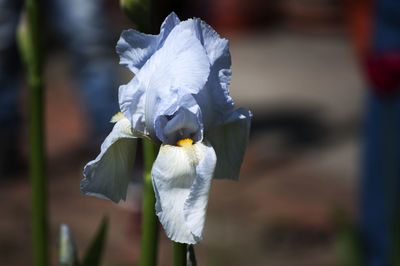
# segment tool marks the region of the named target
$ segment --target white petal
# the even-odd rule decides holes
[[[145,92],[152,74],[146,70],[139,74],[138,73],[143,66],[156,51],[164,45],[165,40],[171,31],[180,22],[176,14],[172,12],[165,20],[161,27],[159,35],[150,35],[141,33],[134,30],[128,30],[123,32],[119,41],[118,42],[116,49],[120,56],[120,64],[129,68],[133,73],[138,74],[127,84],[119,86],[119,102],[120,108],[124,116],[128,118],[133,128],[138,131],[144,134],[149,134],[145,129],[145,118],[144,114],[145,108]]]
[[[81,182],[81,190],[83,194],[95,196],[103,198],[107,198],[115,202],[119,202],[121,199],[126,200],[126,195],[127,187],[131,177],[136,149],[136,137],[132,133],[129,121],[125,118],[118,121],[115,125],[112,131],[107,137],[101,146],[101,152],[95,159],[87,164],[84,169],[84,178]]]
[[[144,34],[131,29],[129,30],[123,31],[119,40],[116,47],[116,51],[120,56],[120,64],[130,69],[135,75],[145,63],[152,55],[158,48],[162,46],[166,38],[170,32],[180,21],[176,14],[172,12],[164,21],[161,27],[159,35]]]
[[[146,34],[139,32],[135,30],[130,29],[122,32],[120,39],[118,41],[116,48],[117,53],[120,55],[120,64],[130,69],[133,73],[137,73],[139,70],[154,52],[157,48],[158,42],[157,43],[158,36]]]
[[[152,169],[152,175],[153,185],[157,199],[156,208],[156,212],[159,219],[164,228],[167,235],[170,239],[176,242],[192,244],[197,243],[201,240],[201,234],[204,224],[208,199],[212,178],[212,174],[215,168],[216,158],[213,148],[202,143],[198,143],[185,147],[162,145],[159,153]]]
[[[130,123],[135,130],[140,132],[144,134],[148,134],[145,130],[145,117],[144,113],[145,107],[144,108],[145,100],[145,85],[140,83],[139,79],[135,76],[128,84],[122,85],[119,88],[119,103],[121,111],[125,117],[129,119]]]
[[[206,87],[210,94],[212,100],[213,112],[213,119],[212,124],[215,125],[222,123],[226,116],[233,111],[234,105],[232,98],[229,95],[229,91],[228,86],[230,83],[231,69],[230,71],[231,61],[231,56],[229,50],[229,42],[227,39],[221,38],[213,28],[203,21],[201,20],[200,25],[204,42],[204,46],[210,59],[211,66],[210,75]]]
[[[221,179],[229,179],[238,180],[239,172],[247,146],[250,128],[250,124],[252,115],[248,109],[244,108],[240,108],[235,111],[232,114],[225,122],[226,123],[212,129],[206,133],[206,137],[211,143],[214,148],[217,155],[217,164],[214,175],[214,178]]]
[[[182,25],[195,32],[197,37],[200,41],[206,51],[210,65],[210,74],[206,85],[195,97],[201,108],[206,128],[217,125],[222,123],[225,118],[233,111],[234,105],[232,98],[229,95],[229,91],[228,86],[230,83],[231,69],[230,71],[231,61],[231,56],[229,50],[229,42],[227,39],[221,38],[217,32],[209,25],[200,19],[194,19],[180,23]]]
[[[164,46],[154,54],[143,67],[137,76],[141,84],[147,84],[146,89],[145,115],[146,127],[151,135],[155,137],[154,123],[158,116],[167,115],[171,115],[179,109],[186,101],[187,97],[200,91],[204,86],[208,78],[209,72],[209,61],[204,49],[193,31],[190,31],[181,26],[181,23],[173,29],[165,41]]]
[[[214,171],[216,166],[217,158],[214,149],[210,145],[206,146],[203,159],[199,163],[199,164],[196,168],[197,175],[192,186],[191,187],[189,196],[184,205],[184,214],[185,220],[187,225],[198,242],[202,240],[202,235],[206,214],[207,207],[212,180]]]
[[[201,114],[194,112],[192,112],[184,107],[180,107],[169,119],[165,116],[160,116],[156,119],[155,128],[157,137],[161,140],[162,143],[167,144],[175,145],[179,139],[183,139],[190,138],[197,142],[202,140],[202,133],[203,133],[201,120]],[[201,110],[198,107],[198,112]]]

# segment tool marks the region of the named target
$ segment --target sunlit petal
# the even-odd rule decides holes
[[[140,69],[157,49],[162,46],[166,38],[170,32],[175,26],[179,24],[180,20],[175,13],[171,13],[165,20],[162,25],[160,29],[160,35],[155,35],[145,34],[132,29],[123,31],[119,40],[116,47],[116,51],[120,56],[120,64],[130,69],[135,75]]]
[[[142,84],[140,84],[139,78],[135,77],[127,84],[119,86],[119,102],[120,108],[125,117],[127,117],[132,127],[136,130],[143,133],[147,133],[145,130],[145,117],[144,113],[145,105],[144,107],[145,101],[145,86]]]
[[[162,146],[152,169],[152,178],[157,200],[156,207],[156,212],[163,226],[168,237],[177,242],[193,244],[198,243],[201,239],[201,233],[203,229],[210,187],[212,179],[212,173],[215,167],[216,159],[214,151],[211,146],[201,143],[197,143],[182,147],[167,145]]]
[[[121,199],[126,200],[126,195],[127,187],[132,173],[132,169],[136,150],[136,136],[133,135],[129,122],[125,117],[116,123],[112,131],[107,137],[101,146],[101,151],[95,160],[89,162],[84,169],[84,178],[81,182],[81,190],[83,194],[95,196],[103,198],[107,198],[115,202],[119,202]]]
[[[200,42],[196,37],[194,32],[185,29],[180,24],[171,31],[162,48],[157,51],[148,61],[137,76],[141,83],[147,84],[146,89],[145,115],[146,127],[151,135],[155,138],[154,124],[157,117],[164,115],[173,115],[189,98],[187,97],[199,92],[204,86],[208,78],[209,72],[209,62],[205,51]]]
[[[202,241],[202,234],[204,226],[208,201],[210,192],[210,188],[212,181],[213,175],[217,160],[215,152],[213,148],[208,144],[204,149],[203,157],[196,168],[196,173],[197,175],[191,187],[189,196],[184,205],[184,215],[186,224],[189,228],[194,236],[197,242]]]
[[[229,95],[229,91],[228,86],[230,83],[231,69],[230,71],[231,61],[231,56],[229,50],[229,42],[227,39],[221,38],[217,32],[209,25],[200,19],[194,19],[181,22],[181,25],[194,32],[206,51],[210,65],[210,73],[205,87],[194,96],[201,108],[203,114],[204,124],[206,128],[216,125],[221,124],[228,114],[229,115],[233,110],[234,104],[232,99]]]

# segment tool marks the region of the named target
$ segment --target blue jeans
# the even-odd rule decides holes
[[[364,127],[363,146],[363,168],[361,190],[361,229],[364,239],[366,255],[366,266],[384,266],[389,265],[389,259],[391,255],[391,249],[393,241],[391,237],[394,224],[394,220],[399,209],[400,177],[400,96],[398,96],[394,99],[382,99],[375,95],[370,94],[367,101],[367,107]]]
[[[382,98],[370,92],[366,107],[366,117],[364,131],[363,169],[361,191],[361,227],[366,247],[366,266],[385,266],[390,265],[390,259],[393,240],[392,238],[395,219],[400,209],[399,195],[400,191],[400,93],[388,99]],[[382,53],[400,50],[400,0],[379,0],[374,2],[374,10],[372,48],[374,52]]]
[[[111,130],[112,126],[109,122],[111,116],[118,111],[116,72],[117,59],[111,60],[114,53],[111,42],[109,24],[101,1],[97,0],[43,0],[47,20],[43,25],[51,25],[51,30],[62,43],[72,59],[74,74],[77,79],[84,105],[92,125],[92,137],[97,140],[101,139]],[[5,135],[16,136],[19,128],[20,118],[18,105],[20,80],[18,52],[16,47],[15,34],[22,7],[22,0],[0,0],[0,127]]]

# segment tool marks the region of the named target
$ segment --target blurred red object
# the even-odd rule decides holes
[[[372,29],[372,0],[345,0],[347,9],[347,18],[350,32],[353,44],[357,53],[360,58],[364,58],[365,55],[369,53],[371,41]]]
[[[371,88],[381,96],[390,96],[394,94],[400,86],[400,51],[392,51],[379,54],[375,53],[367,54],[365,62],[365,70],[370,83],[372,84]]]
[[[346,0],[347,6],[347,14],[351,36],[354,47],[362,65],[367,81],[373,86],[369,86],[374,92],[383,97],[389,97],[393,95],[400,86],[400,51],[390,51],[378,52],[373,50],[371,37],[373,29],[373,7],[374,1],[370,0]]]

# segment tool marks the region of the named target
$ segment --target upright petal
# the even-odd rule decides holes
[[[209,61],[204,49],[193,31],[188,30],[180,25],[181,23],[173,29],[165,41],[163,47],[156,52],[148,61],[137,75],[141,84],[146,84],[146,91],[145,114],[146,127],[152,137],[156,137],[154,128],[154,124],[157,117],[163,115],[171,115],[177,111],[188,95],[195,94],[199,92],[204,86],[208,78],[209,72]],[[124,112],[121,105],[121,110]]]
[[[209,25],[205,22],[199,19],[183,21],[181,24],[195,32],[197,37],[200,41],[206,51],[210,65],[210,74],[206,86],[197,94],[195,96],[202,110],[206,128],[217,125],[222,123],[225,118],[233,111],[234,105],[232,98],[229,95],[229,91],[228,86],[230,83],[231,69],[230,71],[231,61],[231,56],[229,50],[229,42],[227,39],[221,38],[217,32]]]
[[[130,30],[123,31],[119,40],[116,47],[116,51],[120,56],[120,64],[126,67],[136,74],[145,63],[152,55],[159,48],[163,45],[166,38],[170,32],[180,21],[176,14],[172,12],[164,21],[161,26],[159,35],[153,35],[141,33],[135,30],[130,29]]]
[[[212,177],[216,162],[216,157],[213,148],[207,144],[197,143],[182,147],[177,146],[163,145],[153,166],[152,173],[153,186],[156,194],[156,213],[168,237],[174,241],[182,243],[194,244],[200,241],[205,219],[207,205]]]
[[[229,42],[227,39],[221,38],[217,32],[209,25],[203,21],[201,21],[200,26],[203,38],[203,42],[211,65],[209,78],[206,87],[213,101],[212,105],[213,107],[213,121],[211,121],[212,125],[216,125],[221,124],[228,114],[232,112],[234,107],[234,103],[232,99],[229,95],[229,90],[228,86],[230,83],[231,69],[230,71],[231,63],[231,56],[229,50]]]
[[[120,64],[130,69],[133,73],[138,74],[140,70],[153,54],[164,45],[165,40],[173,28],[180,22],[175,13],[171,13],[162,24],[159,35],[150,35],[141,33],[134,30],[127,30],[122,33],[116,47],[117,52],[120,56]],[[128,118],[133,128],[141,133],[148,134],[148,133],[145,129],[145,117],[144,113],[145,107],[145,95],[148,84],[152,74],[145,71],[142,74],[135,76],[128,84],[119,86],[119,102],[120,108],[124,116]]]
[[[213,128],[206,133],[206,137],[211,143],[214,148],[217,155],[217,165],[215,170],[214,177],[218,179],[229,179],[238,180],[239,172],[247,146],[250,128],[250,124],[252,115],[248,109],[244,108],[239,108],[233,112],[223,125]]]
[[[136,149],[136,137],[133,133],[129,122],[125,117],[116,123],[112,131],[107,137],[101,146],[101,152],[95,159],[87,164],[84,169],[84,178],[81,182],[81,190],[83,194],[95,196],[102,198],[107,198],[115,202],[119,202],[121,199],[126,200],[126,195],[127,187],[130,180]]]
[[[131,125],[135,130],[140,132],[144,134],[148,134],[145,130],[145,116],[144,112],[145,108],[145,91],[146,89],[144,85],[140,83],[139,78],[135,77],[127,84],[119,86],[119,104],[124,116],[128,118]]]

